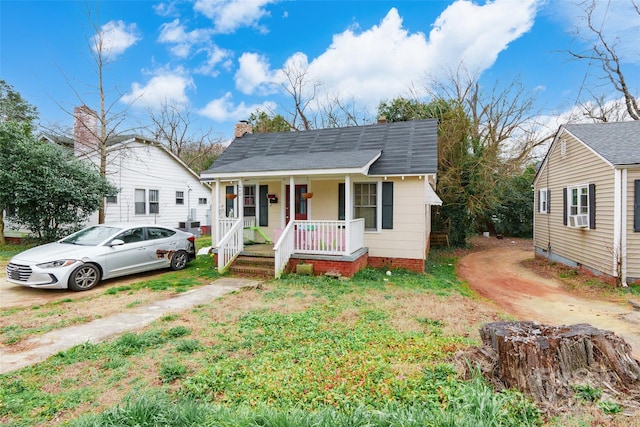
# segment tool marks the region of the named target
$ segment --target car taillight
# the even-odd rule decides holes
[[[187,238],[187,240],[193,243],[195,243],[195,236],[191,236]]]

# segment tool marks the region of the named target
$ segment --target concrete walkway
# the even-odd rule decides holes
[[[103,341],[112,336],[128,331],[139,329],[144,327],[168,313],[181,311],[197,305],[207,303],[228,293],[244,288],[256,287],[260,282],[254,280],[242,278],[221,278],[209,285],[188,291],[173,298],[156,302],[130,310],[125,313],[117,314],[103,318],[81,325],[58,329],[25,341],[26,346],[33,347],[29,350],[18,353],[10,353],[4,349],[0,349],[0,374],[11,372],[38,363],[59,352],[84,343],[97,343]]]

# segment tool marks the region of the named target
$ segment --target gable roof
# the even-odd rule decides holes
[[[106,146],[109,147],[113,147],[118,144],[126,145],[131,143],[136,142],[160,149],[163,152],[168,156],[189,174],[199,180],[199,175],[177,156],[160,143],[135,134],[130,134],[128,135],[118,135],[110,137],[107,141]],[[40,139],[57,144],[69,150],[74,150],[74,140],[71,138],[49,134],[41,134]],[[210,188],[210,185],[204,182],[200,182],[207,187]]]
[[[301,171],[316,174],[347,171],[364,173],[371,176],[436,174],[437,170],[437,119],[429,119],[403,122],[383,123],[370,125],[292,132],[249,134],[236,138],[210,168],[201,174],[203,180],[232,175],[255,176]]]
[[[581,141],[613,165],[631,165],[640,164],[640,121],[628,121],[626,122],[616,122],[585,124],[569,124],[564,126],[565,130]]]

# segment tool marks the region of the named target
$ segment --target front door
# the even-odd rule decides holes
[[[301,196],[303,193],[307,193],[307,184],[301,185],[295,185],[295,220],[307,220],[307,200]],[[288,184],[286,187],[286,223],[288,224],[290,217],[290,187]]]

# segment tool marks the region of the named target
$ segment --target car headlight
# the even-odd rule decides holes
[[[45,269],[49,268],[62,267],[68,266],[73,264],[78,260],[72,259],[60,259],[62,260],[57,260],[49,262],[38,264],[37,263],[37,267]]]

